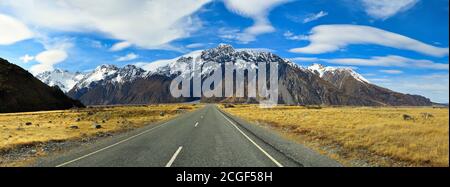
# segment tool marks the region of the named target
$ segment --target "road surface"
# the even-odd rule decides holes
[[[39,162],[38,166],[74,167],[179,167],[300,167],[305,165],[296,159],[265,141],[249,130],[243,127],[228,114],[222,112],[215,105],[209,105],[196,111],[184,114],[170,121],[159,124],[149,126],[95,145],[70,152],[56,157],[46,158]],[[338,163],[324,159],[333,164]],[[318,167],[325,164],[317,163]],[[300,149],[297,154],[302,154]]]

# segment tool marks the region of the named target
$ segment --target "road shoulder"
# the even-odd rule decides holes
[[[219,109],[220,112],[230,119],[243,130],[247,133],[258,139],[262,142],[275,149],[286,156],[295,161],[299,163],[305,167],[342,167],[342,165],[336,161],[332,159],[318,153],[310,149],[305,146],[292,141],[287,140],[283,138],[274,132],[272,132],[267,129],[262,128],[252,124],[238,117],[234,116]]]

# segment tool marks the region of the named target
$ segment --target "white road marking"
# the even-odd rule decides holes
[[[247,139],[253,144],[263,153],[273,162],[279,167],[283,167],[283,165],[281,164],[270,155],[256,143],[249,137],[239,128],[238,128],[236,124],[229,119],[223,114],[219,111],[220,114],[231,124]]]
[[[95,154],[113,147],[125,142],[126,142],[144,134],[152,131],[156,129],[166,125],[167,123],[167,122],[162,124],[147,130],[135,135],[123,140],[116,143],[108,146],[106,147],[93,152],[80,157],[75,159],[61,164],[56,166],[57,167],[61,167],[72,163],[78,161]]]
[[[181,151],[183,147],[181,145],[174,154],[170,160],[166,165],[165,167],[171,167],[171,166],[175,160],[178,155]]]
[[[197,122],[196,121],[195,127],[197,127],[199,123]]]

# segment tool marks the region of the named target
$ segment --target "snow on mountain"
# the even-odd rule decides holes
[[[214,67],[204,67],[205,63],[210,62],[221,64],[232,61],[237,69],[257,69],[259,62],[267,63],[278,62],[280,72],[279,76],[280,86],[281,103],[296,104],[362,105],[367,106],[377,105],[412,106],[430,105],[430,100],[423,97],[398,93],[371,84],[366,79],[351,68],[341,67],[327,67],[317,64],[307,67],[302,67],[288,60],[282,58],[268,51],[235,49],[231,46],[222,44],[215,48],[201,51],[196,51],[173,59],[161,60],[151,63],[140,63],[119,68],[113,65],[103,65],[86,74],[75,74],[59,70],[40,75],[40,79],[50,85],[57,85],[64,89],[70,97],[78,99],[88,105],[160,103],[173,102],[184,102],[194,98],[179,100],[170,96],[168,86],[174,76],[187,73],[194,67],[202,66],[202,75],[206,75]],[[248,102],[248,99],[232,101],[235,102]],[[220,102],[220,97],[219,100],[210,100]]]
[[[79,81],[73,88],[78,89],[86,88],[99,83],[115,83],[122,84],[126,82],[130,82],[136,79],[145,75],[145,70],[139,68],[134,65],[128,65],[122,68],[112,65],[102,65],[97,67],[94,71],[84,76],[84,78]]]
[[[361,75],[353,70],[352,68],[342,67],[327,67],[320,64],[314,64],[311,66],[307,67],[308,70],[318,75],[322,78],[328,73],[332,74],[330,75],[343,74],[348,74],[353,77],[357,80],[364,83],[371,83]]]
[[[198,65],[203,67],[202,71],[202,75],[209,73],[214,68],[203,66],[207,62],[214,62],[218,63],[235,62],[236,67],[243,69],[247,68],[258,69],[258,62],[274,62],[285,63],[293,67],[319,75],[323,79],[325,75],[329,76],[338,75],[349,75],[364,83],[370,82],[350,68],[328,67],[318,64],[307,67],[302,67],[288,60],[283,59],[269,51],[246,49],[235,49],[230,45],[222,44],[217,47],[211,49],[194,51],[173,59],[160,60],[149,63],[139,63],[132,65],[128,65],[122,68],[117,67],[113,65],[101,65],[91,72],[86,74],[76,73],[71,73],[67,71],[58,70],[43,73],[37,76],[41,80],[45,83],[51,86],[56,85],[60,87],[63,91],[67,92],[73,88],[78,89],[86,88],[97,85],[98,83],[103,84],[108,83],[121,84],[135,80],[137,78],[142,78],[149,77],[153,75],[162,75],[167,76],[178,75],[189,72],[188,70]]]
[[[185,55],[172,59],[155,61],[150,63],[140,63],[135,65],[142,68],[147,71],[149,76],[155,74],[166,75],[170,75],[187,73],[186,69],[192,69],[196,65],[202,66],[202,74],[205,74],[211,71],[214,67],[205,67],[204,64],[208,62],[214,62],[222,64],[226,62],[235,62],[236,68],[250,68],[257,69],[257,62],[268,62],[275,61],[280,62],[282,61],[288,63],[288,61],[280,58],[267,50],[255,49],[234,49],[231,45],[221,44],[218,47],[206,50],[202,50],[194,51]]]
[[[83,73],[78,73],[80,72],[73,73],[66,71],[65,71],[58,69],[54,69],[56,70],[44,72],[37,75],[36,78],[37,78],[46,84],[50,86],[58,86],[62,91],[67,92],[71,89],[85,76]]]
[[[185,60],[188,59],[192,59],[192,62],[193,60],[199,58],[202,54],[202,50],[197,50],[199,51],[194,51],[176,58],[172,59],[158,60],[153,62],[147,63],[142,63],[134,64],[138,67],[141,68],[147,72],[148,76],[154,75],[156,74],[169,76],[173,74],[176,74],[180,72],[185,72],[186,68],[189,68],[190,63]]]

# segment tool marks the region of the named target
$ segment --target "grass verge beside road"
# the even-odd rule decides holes
[[[426,107],[422,108],[386,107],[323,107],[279,106],[275,108],[267,109],[261,108],[257,105],[220,105],[224,110],[229,113],[258,125],[276,130],[283,136],[303,144],[319,152],[337,160],[347,166],[449,166],[449,108],[438,108]]]
[[[100,107],[58,111],[39,112],[0,114],[0,166],[20,166],[29,164],[35,157],[44,156],[58,149],[58,144],[63,144],[70,141],[87,141],[142,127],[147,124],[170,119],[181,113],[194,110],[201,107],[197,105],[179,104],[169,104],[165,105],[131,106]]]

